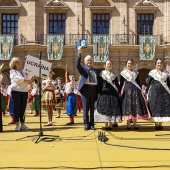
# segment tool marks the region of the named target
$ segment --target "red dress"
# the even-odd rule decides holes
[[[33,96],[31,94],[32,89],[28,89],[28,104],[33,103]]]

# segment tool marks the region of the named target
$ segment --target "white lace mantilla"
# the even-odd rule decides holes
[[[113,70],[110,72],[106,70],[103,70],[100,74],[101,77],[113,86],[116,90],[117,91],[118,91],[117,87],[113,84],[113,81],[116,79],[117,75],[115,71]]]
[[[138,71],[135,70],[131,71],[127,69],[125,69],[121,72],[121,76],[123,76],[127,81],[131,82],[137,87],[141,90],[141,87],[136,83],[136,79],[138,75]]]
[[[170,90],[166,83],[164,82],[166,82],[168,77],[169,77],[169,72],[163,69],[163,71],[162,72],[157,70],[158,69],[153,69],[155,70],[151,70],[149,73],[150,76],[154,78],[154,80],[155,80],[159,81],[168,92],[170,95]]]

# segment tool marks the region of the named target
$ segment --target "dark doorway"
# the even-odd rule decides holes
[[[54,75],[53,76],[54,81],[57,77],[61,77],[63,79],[63,83],[65,83],[65,70],[60,68],[55,68],[54,67],[53,72],[56,74]],[[69,74],[70,73],[67,73],[67,77]]]
[[[151,71],[148,69],[142,69],[138,70],[139,72],[139,76],[141,84],[142,85],[146,85],[146,80],[148,76],[148,73]]]

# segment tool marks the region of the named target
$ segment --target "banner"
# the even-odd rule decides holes
[[[141,35],[139,36],[140,50],[139,52],[140,60],[154,60],[155,56],[156,40],[156,36],[154,35]]]
[[[94,62],[105,62],[109,57],[109,50],[110,40],[109,35],[93,35],[93,50]]]
[[[40,66],[41,68],[41,77],[43,78],[47,78],[47,76],[48,76],[51,69],[52,63],[42,60],[41,61],[41,66],[40,64],[40,60],[38,58],[28,55],[27,54],[24,68],[24,72],[28,73],[35,76],[39,77]]]
[[[68,77],[68,71],[67,64],[66,64],[65,77],[65,84],[69,82]]]
[[[13,51],[14,39],[14,35],[0,35],[0,60],[10,60],[13,56]]]
[[[62,58],[63,50],[64,40],[64,36],[63,34],[61,35],[48,35],[47,40],[47,48],[48,60],[61,60]]]

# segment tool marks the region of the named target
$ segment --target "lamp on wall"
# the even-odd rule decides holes
[[[147,5],[146,6],[150,4],[149,0],[144,0],[143,3],[143,5]]]
[[[53,3],[56,4],[60,2],[62,0],[53,0]]]

